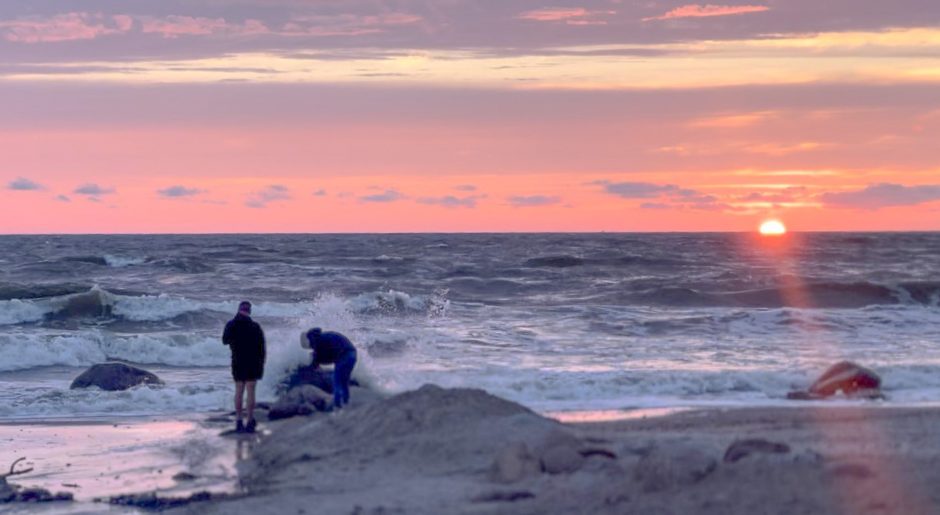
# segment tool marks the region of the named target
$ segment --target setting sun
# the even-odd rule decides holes
[[[781,221],[777,220],[767,220],[761,224],[759,231],[762,235],[777,236],[785,234],[787,230],[785,226]]]

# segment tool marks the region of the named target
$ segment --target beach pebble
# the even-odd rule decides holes
[[[159,377],[148,371],[119,362],[111,362],[94,365],[77,377],[70,385],[70,389],[78,389],[94,386],[107,391],[122,391],[141,384],[163,385],[164,383]]]
[[[637,464],[633,475],[647,493],[695,484],[713,472],[717,467],[717,460],[710,454],[699,448],[682,444],[669,444],[652,448]]]

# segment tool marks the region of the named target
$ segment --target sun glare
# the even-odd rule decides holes
[[[787,230],[785,226],[781,221],[777,220],[767,220],[761,224],[759,230],[760,234],[767,236],[778,236],[786,234]]]

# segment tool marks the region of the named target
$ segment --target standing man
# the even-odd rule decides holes
[[[222,338],[223,343],[229,346],[231,351],[231,364],[233,377],[235,385],[236,432],[254,433],[257,424],[254,417],[256,382],[263,377],[264,365],[266,356],[265,337],[260,325],[251,319],[251,303],[243,300],[238,307],[238,311],[234,318],[226,324]],[[242,421],[243,407],[243,395],[247,385],[247,402],[248,420],[245,426]]]
[[[357,360],[357,353],[356,349],[349,339],[340,333],[331,331],[323,332],[321,328],[314,328],[304,334],[305,338],[301,342],[302,348],[312,349],[312,368],[318,368],[320,364],[329,363],[334,363],[333,387],[334,403],[334,409],[339,409],[349,403],[349,384],[352,372]]]

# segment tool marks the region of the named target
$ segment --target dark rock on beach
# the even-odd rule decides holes
[[[836,364],[825,371],[810,387],[807,391],[795,391],[788,393],[787,398],[793,400],[814,400],[827,398],[833,396],[841,391],[847,397],[874,399],[885,398],[880,390],[881,380],[879,375],[870,369],[848,361],[844,361]]]
[[[148,371],[119,362],[111,362],[94,365],[80,375],[72,382],[70,389],[86,388],[92,386],[108,391],[122,391],[141,384],[164,385],[163,381],[156,375]]]

